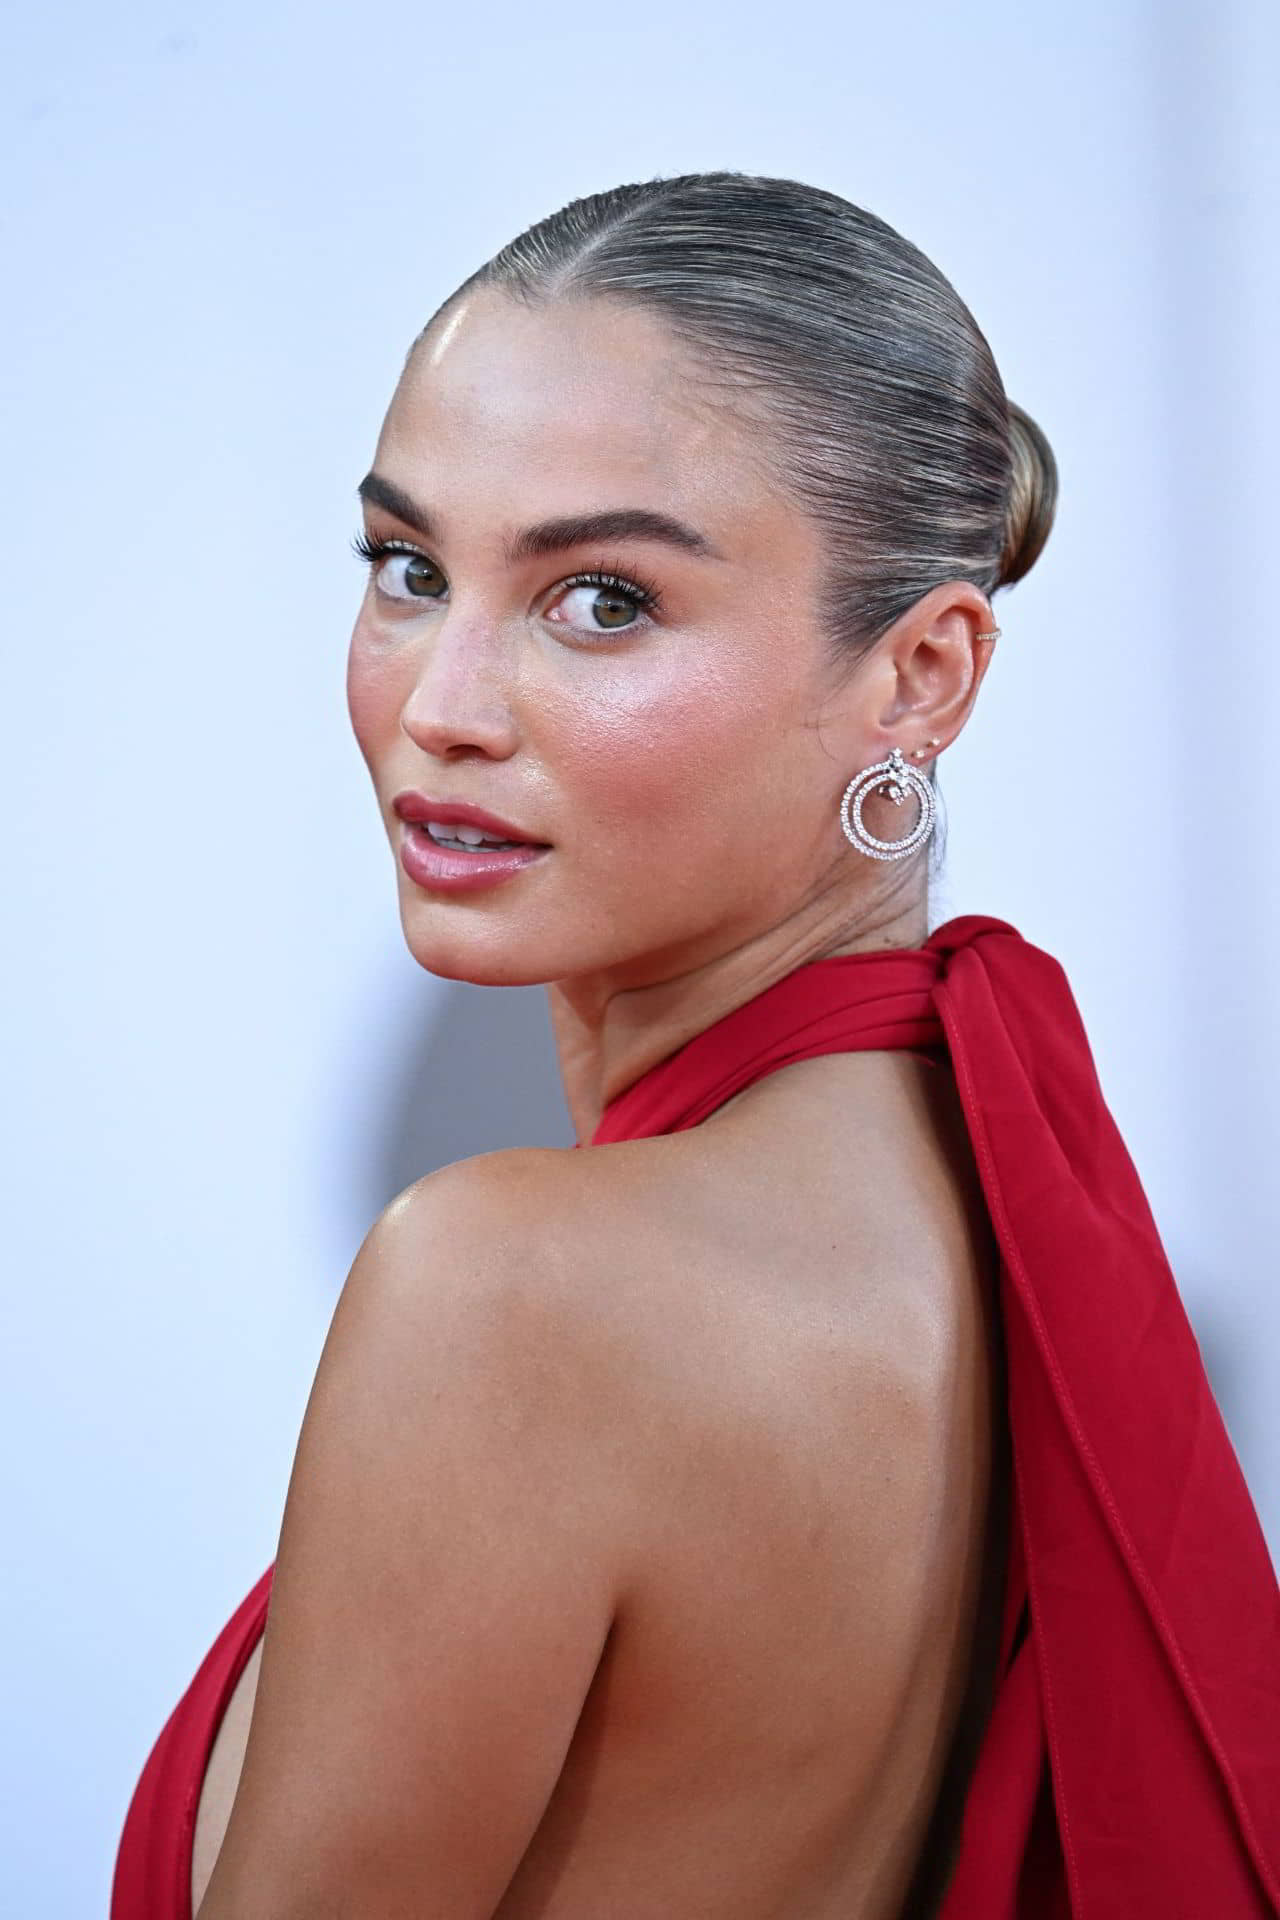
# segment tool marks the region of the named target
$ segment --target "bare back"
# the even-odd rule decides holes
[[[797,1063],[754,1084],[695,1130],[573,1154],[593,1201],[583,1223],[611,1310],[624,1317],[639,1395],[618,1417],[643,1420],[652,1469],[645,1581],[615,1621],[546,1812],[497,1910],[501,1920],[651,1920],[652,1914],[750,1920],[899,1920],[926,1839],[973,1665],[985,1564],[984,1644],[1000,1589],[1001,1527],[986,1524],[1002,1461],[1003,1412],[993,1241],[950,1071],[905,1053],[851,1053]],[[198,1908],[234,1798],[260,1660],[254,1653],[218,1734],[197,1816],[193,1897]],[[965,1718],[985,1716],[987,1675],[981,1673]]]

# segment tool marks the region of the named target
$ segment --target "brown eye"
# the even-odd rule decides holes
[[[625,582],[621,578],[596,572],[577,576],[565,584],[551,618],[585,633],[617,632],[637,627],[643,610],[658,605],[656,592]]]
[[[379,588],[391,598],[438,598],[444,590],[445,582],[439,568],[425,556],[417,553],[392,550],[379,565],[374,576]]]
[[[362,531],[351,542],[352,552],[369,567],[374,584],[385,597],[403,600],[434,600],[440,598],[444,580],[439,568],[418,548],[400,540],[381,540]]]

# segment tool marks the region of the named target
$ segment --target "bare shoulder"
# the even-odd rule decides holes
[[[645,1207],[628,1162],[570,1150],[518,1147],[471,1156],[422,1177],[396,1197],[377,1219],[366,1243],[376,1247],[377,1284],[404,1290],[406,1307],[417,1297],[432,1312],[452,1298],[460,1310],[482,1315],[504,1312],[568,1321],[579,1315],[586,1325],[597,1320],[599,1302],[627,1249],[635,1250],[633,1230]]]
[[[534,1148],[506,1149],[469,1157],[424,1176],[395,1197],[371,1227],[345,1284],[331,1334],[420,1385],[442,1366],[470,1381],[473,1401],[487,1412],[498,1398],[512,1420],[545,1429],[585,1477],[607,1460],[611,1487],[620,1499],[627,1482],[615,1472],[625,1439],[627,1402],[637,1405],[646,1380],[636,1364],[646,1319],[670,1283],[674,1246],[660,1231],[669,1210],[669,1186],[644,1150],[657,1142],[639,1142],[596,1152]]]
[[[599,1315],[595,1309],[608,1286],[600,1270],[610,1209],[586,1205],[590,1185],[573,1165],[575,1154],[552,1149],[520,1148],[475,1155],[427,1174],[396,1196],[375,1220],[350,1271],[334,1322],[372,1317],[386,1326],[400,1357],[415,1356],[410,1365],[441,1349],[463,1356],[476,1375],[503,1373],[502,1391],[527,1409],[540,1400],[552,1414],[582,1409]]]
[[[512,1148],[470,1157],[425,1176],[395,1198],[375,1223],[350,1274],[335,1320],[335,1335],[384,1354],[391,1371],[430,1381],[443,1356],[474,1383],[495,1382],[479,1403],[489,1412],[498,1397],[515,1418],[542,1429],[586,1482],[604,1478],[615,1518],[632,1543],[643,1538],[645,1511],[663,1495],[663,1453],[680,1452],[693,1423],[724,1419],[718,1388],[730,1348],[751,1336],[752,1276],[759,1263],[759,1223],[737,1218],[733,1179],[692,1133],[581,1149]],[[767,1342],[758,1364],[768,1367]]]
[[[925,1073],[867,1060],[813,1062],[760,1088],[724,1120],[674,1135],[575,1150],[518,1149],[474,1156],[423,1178],[390,1205],[374,1230],[396,1251],[379,1263],[396,1296],[393,1320],[431,1336],[461,1322],[485,1342],[486,1364],[503,1369],[510,1401],[567,1425],[565,1445],[606,1473],[630,1542],[664,1526],[672,1491],[679,1486],[690,1525],[703,1524],[707,1498],[790,1499],[790,1477],[841,1459],[837,1495],[861,1545],[875,1551],[915,1513],[923,1546],[940,1484],[966,1501],[980,1483],[986,1389],[983,1224],[965,1178],[950,1165]],[[830,1123],[853,1075],[868,1082],[870,1120]]]
[[[452,1302],[460,1313],[507,1316],[526,1339],[539,1329],[582,1364],[627,1370],[635,1383],[686,1392],[695,1367],[704,1397],[714,1385],[714,1360],[774,1368],[812,1339],[829,1354],[843,1328],[852,1342],[838,1363],[852,1392],[895,1371],[944,1398],[961,1346],[979,1337],[984,1239],[989,1230],[951,1088],[922,1064],[862,1057],[810,1061],[749,1089],[746,1099],[689,1132],[574,1150],[519,1148],[472,1156],[424,1177],[394,1200],[373,1229],[411,1309],[423,1289],[431,1312]]]
[[[455,1292],[478,1309],[503,1301],[556,1316],[580,1315],[598,1325],[602,1301],[637,1274],[651,1275],[669,1248],[664,1231],[677,1222],[687,1234],[698,1227],[687,1206],[694,1190],[687,1167],[669,1139],[659,1138],[588,1149],[513,1148],[475,1155],[423,1176],[390,1202],[370,1232],[379,1246],[379,1264],[401,1272],[404,1283]]]

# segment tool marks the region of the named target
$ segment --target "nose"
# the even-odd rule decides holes
[[[515,752],[519,738],[512,696],[513,663],[509,644],[491,622],[444,617],[424,642],[418,669],[401,711],[400,726],[423,752],[440,759],[457,759],[474,752],[499,760]]]

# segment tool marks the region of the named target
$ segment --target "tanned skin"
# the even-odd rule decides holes
[[[835,660],[816,610],[823,542],[771,467],[766,425],[711,398],[696,363],[656,316],[617,302],[566,298],[529,308],[484,289],[447,308],[413,350],[384,422],[363,494],[367,536],[399,547],[372,566],[349,650],[348,708],[393,853],[403,938],[429,973],[487,985],[545,983],[577,1150],[520,1149],[472,1157],[415,1181],[375,1221],[345,1281],[304,1420],[280,1534],[269,1624],[220,1728],[197,1813],[193,1911],[210,1920],[900,1920],[974,1664],[981,1576],[1001,1541],[989,1521],[1003,1454],[994,1250],[950,1070],[907,1053],[833,1054],[770,1074],[683,1134],[590,1147],[603,1107],[651,1066],[797,966],[829,955],[919,946],[929,931],[923,855],[895,863],[862,858],[840,832],[838,802],[851,775],[898,747],[949,746],[965,724],[990,657],[991,605],[969,582],[946,582],[921,598],[853,669]],[[419,885],[402,868],[392,796],[407,787],[488,807],[552,850],[504,884],[461,896]],[[649,527],[555,545],[520,530],[624,508],[648,512]],[[871,831],[898,838],[915,817],[878,798],[865,812]],[[660,597],[569,582],[597,568]]]

